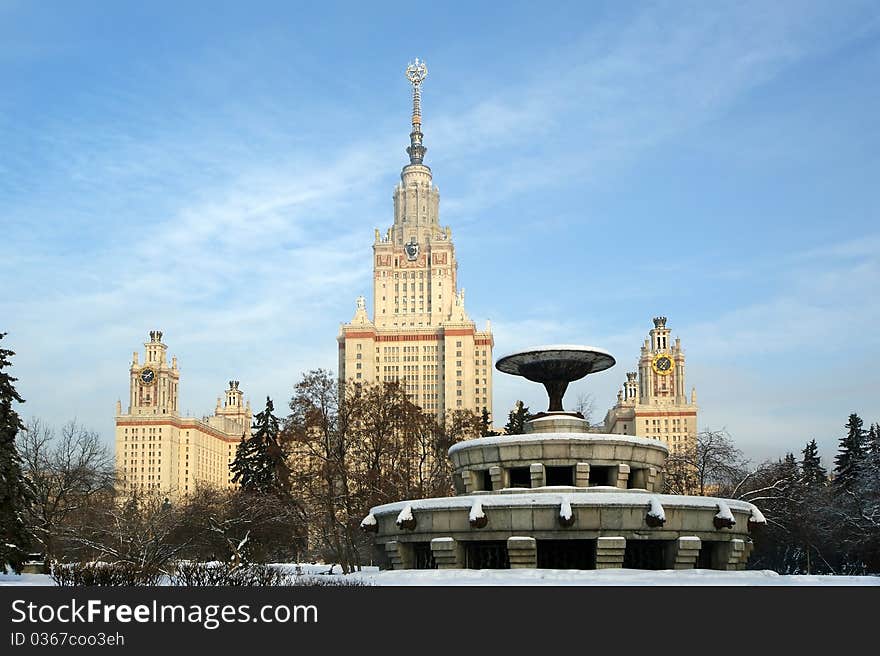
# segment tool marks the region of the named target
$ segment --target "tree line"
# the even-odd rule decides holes
[[[179,560],[218,561],[229,564],[318,560],[351,570],[371,561],[372,538],[359,528],[371,507],[398,500],[450,495],[454,492],[447,449],[461,440],[494,433],[488,412],[452,411],[441,417],[422,411],[397,383],[341,383],[331,372],[319,369],[307,372],[294,386],[286,417],[277,415],[271,398],[242,437],[230,466],[235,489],[202,486],[173,501],[161,495],[125,492],[116,485],[114,457],[98,434],[72,421],[57,430],[34,418],[24,425],[14,406],[23,402],[6,370],[14,352],[0,348],[0,569],[19,570],[30,552],[40,552],[48,561],[108,561],[160,573]],[[768,524],[757,540],[749,567],[788,573],[863,573],[880,571],[880,426],[852,414],[846,423],[831,472],[823,468],[815,439],[807,443],[798,458],[794,454],[752,466],[725,431],[700,432],[694,445],[670,455],[664,477],[665,492],[745,499],[760,507]],[[505,434],[520,434],[532,413],[520,401],[508,415]],[[589,418],[593,402],[586,397],[577,403],[584,417]]]
[[[830,472],[823,467],[815,438],[808,441],[797,458],[792,452],[775,461],[766,461],[754,466],[745,459],[728,434],[722,431],[708,431],[698,434],[695,446],[670,456],[665,473],[665,491],[676,494],[697,494],[742,499],[756,504],[768,520],[763,532],[755,537],[755,548],[749,563],[751,569],[769,569],[785,574],[860,574],[880,572],[880,424],[872,423],[867,429],[858,414],[852,413],[844,426]]]

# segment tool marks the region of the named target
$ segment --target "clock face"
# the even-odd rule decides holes
[[[418,244],[413,237],[409,243],[405,244],[404,249],[407,256],[408,260],[413,261],[417,258],[420,248]]]
[[[153,383],[155,379],[155,373],[153,369],[149,368],[146,368],[140,372],[140,379],[144,384],[149,385]]]
[[[674,362],[667,353],[658,353],[653,360],[652,367],[655,372],[659,375],[669,375],[674,369]]]

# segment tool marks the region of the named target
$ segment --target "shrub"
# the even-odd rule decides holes
[[[117,586],[144,586],[157,585],[163,575],[159,571],[124,562],[112,563],[99,563],[77,562],[79,563],[54,564],[50,574],[56,585],[66,587]]]

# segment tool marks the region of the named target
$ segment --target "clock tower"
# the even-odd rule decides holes
[[[421,89],[428,72],[425,63],[417,59],[406,70],[406,76],[412,86],[413,99],[408,163],[403,168],[393,194],[393,224],[383,233],[375,229],[373,247],[373,319],[368,316],[365,297],[358,297],[353,320],[342,325],[337,339],[339,352],[339,374],[341,381],[370,382],[399,382],[414,403],[441,419],[450,411],[463,410],[481,411],[492,407],[492,359],[493,337],[487,322],[486,330],[478,330],[465,311],[463,290],[458,288],[458,265],[450,227],[439,225],[439,190],[433,183],[432,170],[424,161],[427,148],[423,144],[421,104]]]
[[[162,332],[154,329],[145,345],[144,363],[140,362],[139,353],[135,350],[129,370],[130,393],[128,411],[124,413],[121,400],[116,403],[116,462],[120,491],[124,494],[145,493],[162,495],[170,499],[193,492],[200,484],[222,488],[233,487],[229,465],[234,459],[236,447],[244,435],[249,434],[252,418],[250,403],[246,401],[237,380],[230,380],[224,403],[219,397],[214,415],[199,417],[181,417],[178,407],[180,373],[176,357],[172,357],[169,365]]]
[[[697,420],[696,391],[692,389],[688,398],[685,382],[685,354],[679,338],[672,339],[666,317],[660,316],[653,319],[654,328],[650,330],[641,348],[637,372],[627,373],[627,380],[618,395],[617,404],[605,415],[605,432],[654,438],[665,442],[672,452],[692,447],[696,444]]]
[[[134,351],[130,371],[130,391],[129,414],[140,415],[179,415],[178,402],[179,372],[176,357],[172,357],[170,365],[167,360],[167,347],[162,341],[162,331],[154,330],[149,333],[150,340],[145,343],[145,360],[143,364],[139,364],[139,353]]]

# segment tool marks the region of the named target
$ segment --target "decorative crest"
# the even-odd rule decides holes
[[[409,64],[406,70],[406,76],[414,87],[419,87],[427,76],[428,72],[425,62],[420,60],[418,57],[413,62]]]

